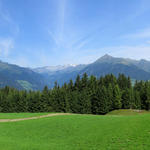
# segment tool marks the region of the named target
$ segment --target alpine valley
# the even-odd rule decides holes
[[[89,75],[93,75],[97,77],[103,76],[107,74],[113,74],[117,77],[119,73],[122,73],[126,75],[131,77],[131,79],[136,80],[150,80],[150,61],[145,60],[143,59],[139,60],[135,60],[127,58],[117,58],[106,54],[94,62],[90,64],[70,65],[49,66],[38,68],[32,68],[34,69],[29,68],[19,67],[19,66],[6,63],[0,61],[0,87],[3,87],[7,85],[18,89],[33,90],[42,90],[42,88],[46,85],[50,88],[54,87],[55,80],[60,85],[64,84],[65,82],[67,83],[71,80],[69,79],[75,80],[78,74],[82,76],[85,72]]]

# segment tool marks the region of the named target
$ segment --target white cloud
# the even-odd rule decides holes
[[[14,41],[10,38],[6,39],[0,39],[0,56],[4,56],[7,57],[10,53],[11,51],[14,47]]]

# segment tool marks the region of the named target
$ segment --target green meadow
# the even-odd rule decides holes
[[[56,116],[49,117],[32,120],[27,120],[16,122],[12,122],[0,123],[0,150],[150,150],[150,113],[145,112],[141,113],[134,111],[132,115],[130,111],[123,110],[119,110],[108,114],[103,116],[99,115],[80,115],[74,114],[70,115]],[[18,118],[35,116],[39,115],[41,114],[24,114],[21,113],[17,114],[0,114],[0,118]]]

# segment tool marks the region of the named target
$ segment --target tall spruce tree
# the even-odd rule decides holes
[[[92,104],[92,112],[95,114],[104,114],[108,112],[109,110],[108,102],[108,98],[107,91],[105,86],[101,86],[103,87],[97,89],[96,95],[93,97]]]
[[[82,86],[81,83],[80,75],[77,75],[75,83],[75,89],[79,91],[81,91]]]
[[[108,100],[108,104],[109,110],[110,111],[114,109],[113,106],[113,88],[111,83],[110,83],[107,89]]]
[[[101,90],[97,91],[99,92],[99,114],[105,114],[109,112],[108,96],[107,91],[105,86],[101,86],[103,87],[99,89]]]
[[[133,108],[136,109],[141,109],[141,104],[140,95],[138,91],[136,89],[134,92],[134,104]]]
[[[122,108],[125,109],[129,109],[131,106],[131,96],[130,89],[126,88],[127,89],[123,90],[122,95]]]
[[[120,109],[122,105],[121,102],[122,101],[121,98],[121,92],[118,85],[115,85],[114,89],[113,90],[113,108],[116,109]]]
[[[84,73],[82,78],[81,81],[82,89],[87,88],[88,84],[88,77],[87,73]]]

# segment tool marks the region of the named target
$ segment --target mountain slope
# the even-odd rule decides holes
[[[49,66],[43,67],[35,68],[32,70],[38,73],[45,74],[53,75],[51,74],[60,73],[71,72],[75,71],[79,71],[83,69],[86,65],[82,64],[78,65],[67,64],[69,65],[65,65],[53,66]]]
[[[67,82],[71,79],[75,82],[76,77],[78,74],[82,75],[86,72],[89,75],[94,75],[97,77],[104,76],[104,75],[112,73],[117,77],[119,73],[123,73],[127,76],[129,76],[133,79],[140,80],[150,80],[150,62],[146,60],[136,60],[121,58],[117,58],[107,55],[105,55],[92,63],[87,65],[80,65],[50,66],[32,69],[20,67],[19,66],[6,63],[0,61],[0,87],[3,87],[7,85],[20,89],[25,89],[40,90],[46,85],[48,85],[51,89],[54,85],[55,80],[56,81],[61,85]]]
[[[136,66],[148,72],[150,72],[150,61],[149,61],[142,59],[139,61],[132,62],[136,65]]]
[[[86,72],[89,75],[94,75],[98,77],[106,75],[111,73],[115,75],[116,76],[118,76],[119,73],[122,73],[126,75],[126,76],[130,76],[132,79],[141,80],[149,80],[150,78],[150,62],[145,60],[141,60],[139,61],[126,58],[118,58],[110,56],[106,54],[107,55],[105,55],[97,60],[95,62],[88,65],[84,65],[70,66],[66,67],[66,68],[62,66],[57,67],[53,67],[54,68],[53,70],[51,66],[49,70],[48,69],[46,69],[50,67],[43,68],[42,69],[42,73],[41,73],[50,85],[50,87],[53,87],[55,81],[56,81],[61,85],[66,82],[69,82],[70,79],[73,79],[73,82],[78,74],[82,75]]]
[[[126,75],[127,76],[129,76],[134,79],[139,80],[149,80],[150,78],[150,72],[143,70],[145,69],[140,69],[143,67],[137,64],[141,63],[140,62],[129,59],[120,58],[116,58],[108,55],[105,55],[93,63],[91,64],[90,64],[81,71],[80,74],[83,74],[85,72],[89,75],[94,75],[98,77],[104,75],[112,73],[113,74],[116,76],[118,76],[119,73],[122,73]]]
[[[110,74],[111,73],[115,75],[116,76],[118,76],[119,73],[122,73],[126,75],[127,76],[129,76],[134,79],[139,80],[149,80],[150,78],[150,73],[143,70],[134,65],[130,65],[120,64],[119,63],[117,64],[101,63],[94,63],[96,64],[92,64],[88,66],[83,70],[82,71],[80,74],[82,74],[86,72],[89,75],[94,75],[98,77],[103,76],[107,74]]]
[[[33,90],[42,89],[45,84],[45,81],[41,74],[36,73],[31,70],[27,68],[19,67],[19,66],[6,63],[0,61],[0,87],[3,87],[7,85],[10,86],[20,89],[31,89]]]
[[[57,66],[51,67],[53,66],[47,67],[37,68],[33,69],[33,71],[40,73],[44,78],[47,82],[49,84],[47,84],[51,89],[54,85],[55,80],[56,81],[61,85],[66,82],[69,82],[70,79],[73,79],[74,80],[79,72],[84,69],[87,65],[82,64],[80,65],[73,65],[61,66]]]

